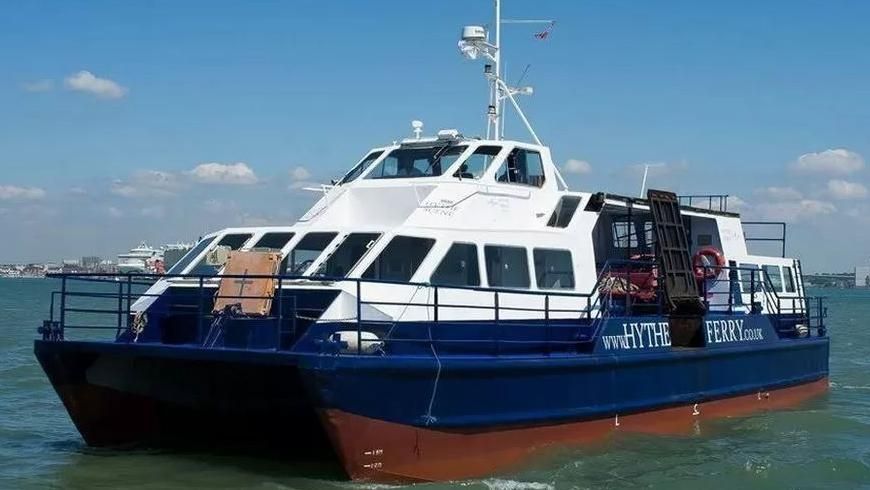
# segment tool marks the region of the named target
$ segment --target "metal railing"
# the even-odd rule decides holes
[[[331,278],[283,275],[210,275],[92,274],[62,274],[54,276],[61,281],[60,290],[52,292],[50,317],[39,330],[45,340],[64,340],[66,330],[91,330],[114,331],[116,341],[129,342],[138,340],[139,333],[134,332],[137,310],[136,301],[161,298],[166,292],[149,293],[143,289],[154,284],[153,279],[164,279],[177,288],[165,314],[185,317],[195,321],[195,334],[184,343],[202,345],[220,312],[211,311],[214,299],[273,299],[268,315],[233,317],[237,321],[258,320],[276,325],[272,350],[289,350],[300,339],[306,326],[318,321],[326,309],[299,305],[293,287],[322,285],[337,290],[343,285],[348,292],[355,294],[355,311],[351,318],[321,320],[325,322],[353,323],[357,334],[357,353],[361,355],[365,342],[422,342],[448,345],[452,343],[492,343],[497,354],[503,345],[519,344],[540,345],[547,353],[556,348],[587,348],[594,344],[608,316],[665,315],[660,268],[655,261],[608,261],[598,275],[594,288],[588,293],[440,285],[353,278]],[[803,321],[819,335],[825,334],[824,320],[826,313],[821,298],[798,296],[780,297],[761,268],[724,267],[716,279],[701,281],[701,294],[709,309],[728,306],[718,312],[733,314],[770,314],[778,320],[786,319],[794,329],[795,320]],[[459,325],[476,321],[456,319],[445,313],[452,310],[489,311],[488,321],[494,324],[494,339],[412,339],[388,338],[366,341],[361,333],[372,326],[392,327],[401,322],[408,308],[426,309],[436,329],[443,324]],[[220,279],[267,279],[275,282],[274,296],[234,295],[215,296]],[[402,285],[429,293],[425,301],[390,301],[383,297],[366,299],[365,285]],[[491,304],[443,301],[444,292],[452,290],[491,294]],[[404,307],[403,313],[388,320],[364,318],[364,306],[378,307]],[[545,339],[509,339],[504,333],[524,327],[544,328]],[[651,274],[653,297],[641,295],[632,282],[636,274]],[[507,304],[506,298],[538,298],[538,305]],[[552,302],[573,299],[579,304],[576,308],[554,307]],[[554,329],[573,329],[573,335],[567,341],[564,335],[553,340]],[[78,324],[76,318],[96,314],[104,321]],[[99,285],[107,290],[74,290],[73,284]],[[740,289],[745,283],[742,273],[749,274],[749,292]],[[621,291],[613,290],[614,279],[625,287]],[[741,298],[748,294],[750,300],[747,306]],[[728,295],[724,303],[716,299]]]
[[[683,195],[677,196],[679,205],[714,211],[727,212],[728,208],[727,207],[729,195]]]

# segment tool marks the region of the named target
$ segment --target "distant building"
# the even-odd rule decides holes
[[[870,266],[859,266],[855,268],[855,287],[870,287]]]
[[[102,261],[100,257],[92,256],[86,256],[82,258],[80,263],[83,268],[90,270],[97,269],[101,262]]]

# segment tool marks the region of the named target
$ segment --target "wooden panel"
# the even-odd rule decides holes
[[[243,277],[222,277],[215,299],[214,312],[222,310],[227,306],[236,304],[240,305],[242,312],[248,315],[265,316],[269,314],[277,280],[273,277],[267,278],[248,278],[243,276],[274,276],[277,272],[281,261],[280,253],[264,251],[232,251],[229,256],[224,272],[224,276],[241,276]]]

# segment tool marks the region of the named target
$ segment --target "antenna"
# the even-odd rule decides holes
[[[422,121],[418,120],[412,120],[411,123],[415,137],[418,141],[421,137],[423,125],[424,125]]]
[[[461,39],[458,44],[459,52],[468,59],[474,60],[482,56],[493,63],[484,65],[484,75],[490,85],[489,102],[487,108],[487,129],[486,134],[488,139],[501,140],[504,135],[503,109],[506,101],[510,101],[516,112],[535,142],[541,146],[540,140],[516,100],[514,95],[533,95],[533,87],[512,87],[507,85],[502,78],[501,53],[501,23],[518,24],[534,24],[543,23],[552,25],[555,21],[531,19],[525,20],[507,19],[501,20],[501,0],[495,0],[495,30],[493,43],[489,43],[489,33],[485,27],[478,25],[463,26]]]

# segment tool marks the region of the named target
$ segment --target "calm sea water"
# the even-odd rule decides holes
[[[496,478],[461,482],[417,485],[426,489],[460,488],[467,489],[677,488],[708,490],[718,488],[870,488],[870,291],[822,290],[829,298],[829,330],[832,338],[831,389],[827,396],[791,410],[703,423],[696,435],[677,437],[616,435],[598,446],[562,452],[521,471]],[[390,487],[344,482],[332,467],[297,466],[242,454],[185,453],[162,451],[99,451],[86,448],[32,355],[32,342],[38,325],[48,312],[49,291],[56,286],[51,280],[27,279],[0,279],[0,488],[162,488],[354,489]]]

